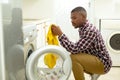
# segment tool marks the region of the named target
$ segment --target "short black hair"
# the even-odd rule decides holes
[[[86,12],[85,8],[84,8],[80,6],[79,6],[75,8],[70,12],[78,12],[81,11],[79,12],[83,11]]]
[[[85,10],[86,9],[80,6],[79,6],[75,8],[71,11],[71,13],[74,12],[78,12],[83,13],[81,14],[87,17],[87,11]]]

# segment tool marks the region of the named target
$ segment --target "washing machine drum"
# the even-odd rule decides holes
[[[27,80],[68,80],[68,79],[70,75],[72,66],[71,63],[71,59],[68,52],[62,48],[63,47],[48,45],[50,46],[46,46],[37,50],[31,54],[27,61],[26,66],[26,72]],[[46,66],[44,62],[44,58],[46,54],[48,54],[49,53],[53,53],[57,55],[58,57],[57,62],[56,60],[56,64],[52,69]]]
[[[114,34],[113,32],[109,39],[109,44],[112,49],[117,51],[120,50],[120,32],[115,32]]]

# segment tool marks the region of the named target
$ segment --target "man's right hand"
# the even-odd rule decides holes
[[[61,36],[63,33],[60,28],[59,26],[53,25],[52,25],[51,29],[53,34],[59,36]]]

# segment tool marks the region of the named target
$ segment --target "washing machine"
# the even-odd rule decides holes
[[[26,65],[26,74],[27,80],[68,80],[71,73],[72,65],[71,59],[69,53],[63,48],[59,46],[52,45],[48,45],[48,46],[41,47],[41,48],[33,52],[33,54],[31,54],[27,60]],[[57,58],[56,63],[54,67],[53,68],[49,68],[45,63],[44,65],[44,58],[46,54],[47,54],[50,53],[57,55],[58,59]],[[49,58],[47,57],[50,61],[50,56]],[[53,57],[52,58],[53,60]]]
[[[71,73],[72,66],[71,61],[69,54],[66,50],[59,46],[48,45],[41,47],[38,49],[36,48],[37,44],[36,46],[37,33],[38,29],[37,31],[37,25],[33,23],[29,24],[27,22],[27,24],[23,26],[24,42],[24,55],[25,67],[26,79],[29,80],[68,80]],[[54,67],[55,68],[50,69],[44,62],[44,58],[46,54],[49,54],[47,53],[52,53],[57,55],[58,58]]]
[[[50,77],[51,79],[52,80],[56,80],[58,79],[53,79],[53,76],[52,77],[50,76],[52,75],[56,75],[57,73],[53,71],[56,71],[60,73],[61,73],[62,77],[58,80],[67,80],[67,79],[69,76],[71,69],[71,63],[69,55],[64,50],[59,47],[51,46],[46,47],[36,50],[36,41],[37,33],[36,24],[31,24],[23,25],[22,20],[23,20],[22,17],[21,0],[8,0],[8,3],[6,4],[0,3],[0,24],[1,22],[0,29],[1,29],[0,34],[1,35],[0,38],[1,40],[0,45],[0,80],[51,80],[48,78]],[[41,67],[37,68],[36,68],[36,65],[37,61],[42,54],[48,52],[58,53],[61,57],[63,61],[63,62],[62,66],[58,69],[50,69],[52,70],[42,69],[41,71]],[[46,70],[47,72],[48,79],[45,78],[47,77],[44,77],[44,71],[46,74]],[[42,75],[44,79],[38,79],[37,76],[42,78]],[[36,73],[36,71],[37,69],[39,70],[38,75]],[[49,74],[49,70],[51,74],[51,75],[50,75]],[[24,63],[25,60],[25,65]],[[27,79],[26,77],[27,75]]]
[[[107,49],[108,50],[112,60],[113,64],[112,66],[120,66],[120,20],[118,19],[101,19],[100,22],[100,30],[106,45]]]
[[[26,60],[37,48],[36,42],[37,40],[36,41],[37,37],[37,28],[36,24],[24,24],[23,28],[24,42],[24,60],[26,63]]]

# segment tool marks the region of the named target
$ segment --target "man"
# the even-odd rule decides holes
[[[71,12],[71,21],[74,28],[79,28],[78,33],[79,31],[80,39],[75,43],[71,42],[67,37],[61,30],[58,26],[53,26],[52,29],[53,34],[58,35],[58,40],[59,38],[60,43],[65,49],[71,53],[72,67],[73,72],[75,79],[76,80],[85,80],[84,76],[84,72],[91,74],[89,75],[98,74],[104,74],[108,72],[110,70],[112,63],[111,59],[105,46],[104,42],[100,33],[92,24],[90,24],[86,18],[87,18],[87,14],[86,10],[82,7],[75,7]]]

